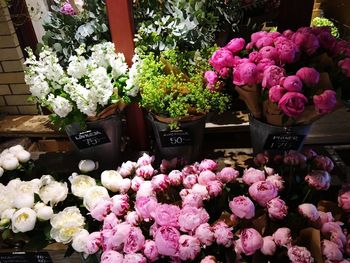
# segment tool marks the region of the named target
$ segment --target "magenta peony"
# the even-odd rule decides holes
[[[220,71],[222,68],[229,67],[229,68],[233,66],[234,62],[234,58],[232,52],[225,48],[221,48],[219,49],[213,53],[212,57],[209,60],[209,62],[213,68],[217,71]]]
[[[315,109],[316,109],[318,113],[323,114],[330,113],[335,107],[337,103],[336,94],[336,92],[332,90],[325,90],[322,94],[313,96],[313,101],[315,105]]]
[[[242,38],[234,38],[223,48],[225,48],[229,50],[233,53],[237,53],[244,49],[245,44],[245,40]]]
[[[255,64],[250,62],[240,63],[234,70],[233,77],[233,84],[241,86],[242,85],[253,85],[257,83],[258,78],[258,73],[257,68]]]
[[[283,81],[282,85],[287,91],[294,92],[299,92],[301,91],[303,86],[301,81],[299,77],[295,75],[289,75],[291,76],[287,76]]]
[[[306,102],[307,104],[307,99],[303,94],[296,92],[286,92],[280,100],[278,104],[279,109],[281,109],[287,116],[291,117],[295,117],[303,113]]]
[[[269,100],[273,102],[278,103],[283,96],[287,91],[284,87],[280,85],[276,85],[276,86],[271,87],[269,91]]]
[[[279,84],[281,79],[281,78],[285,77],[285,71],[283,68],[273,65],[271,66],[270,66],[265,69],[263,74],[262,85],[263,88],[268,88],[268,89]]]
[[[316,70],[314,68],[308,67],[302,67],[296,72],[296,76],[298,76],[302,81],[305,85],[310,86],[314,86],[319,83],[320,77],[320,73]]]
[[[343,73],[348,77],[350,77],[350,58],[346,58],[342,60],[341,59],[338,63],[338,66],[342,69]]]

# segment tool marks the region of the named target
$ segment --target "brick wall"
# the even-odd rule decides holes
[[[37,106],[27,100],[30,93],[28,86],[24,83],[23,61],[24,63],[23,53],[20,47],[13,23],[12,23],[8,8],[7,8],[4,0],[0,0],[0,112],[4,112],[10,114],[38,114]]]

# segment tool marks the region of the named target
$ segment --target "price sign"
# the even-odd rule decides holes
[[[79,149],[83,149],[92,147],[104,144],[110,142],[110,140],[103,129],[101,129],[95,128],[97,129],[93,129],[82,132],[79,133],[71,136],[70,137],[75,144]]]
[[[184,129],[182,130],[178,130],[162,132],[159,132],[161,143],[163,147],[174,147],[179,146],[192,145],[193,143],[193,137],[190,131]]]
[[[269,135],[265,143],[264,149],[275,150],[298,150],[305,137],[305,135],[284,134],[280,134],[278,135]]]
[[[0,253],[0,263],[53,263],[53,262],[50,256],[47,252],[15,252],[11,253],[9,252],[7,253]]]

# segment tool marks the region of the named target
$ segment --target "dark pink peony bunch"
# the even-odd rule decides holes
[[[285,195],[288,185],[286,178],[277,173],[277,169],[268,166],[275,158],[262,152],[254,161],[263,169],[248,168],[244,170],[242,175],[232,167],[218,168],[218,163],[209,159],[176,170],[176,161],[162,161],[160,172],[153,168],[154,157],[145,154],[135,162],[128,161],[122,164],[117,171],[104,171],[102,181],[111,192],[119,192],[110,197],[105,194],[89,207],[90,215],[101,224],[101,229],[88,235],[79,246],[79,251],[89,255],[102,250],[101,262],[136,262],[189,262],[202,257],[202,262],[217,262],[214,255],[203,256],[210,247],[219,247],[234,252],[238,261],[242,258],[253,255],[258,252],[269,257],[281,252],[293,262],[313,262],[313,257],[307,248],[299,246],[292,237],[293,228],[289,225],[283,226],[290,212],[299,215],[299,221],[305,220],[322,233],[322,252],[325,258],[331,262],[339,262],[347,255],[349,240],[340,221],[334,220],[335,216],[318,208],[313,203],[299,202],[297,206],[289,207],[290,200]],[[328,157],[319,155],[312,150],[306,150],[302,153],[291,151],[280,157],[278,167],[293,167],[294,172],[298,166],[308,171],[303,184],[314,190],[327,190],[330,184],[330,172],[333,168],[333,163]],[[339,193],[338,204],[346,212],[350,212],[350,188],[345,185]],[[227,203],[227,208],[220,211],[221,215],[212,220],[212,206],[208,206],[212,200],[216,206],[217,199]],[[275,226],[267,232],[256,227],[255,220],[263,215]],[[117,191],[111,191],[124,180],[129,180],[129,188],[121,188]],[[229,198],[220,199],[225,194]],[[236,189],[229,192],[229,188]],[[109,181],[105,178],[107,173]]]
[[[234,38],[225,46],[215,51],[209,61],[214,70],[204,73],[208,88],[212,90],[217,85],[223,87],[223,83],[230,84],[240,87],[246,86],[250,87],[258,85],[262,88],[253,90],[258,93],[262,100],[250,103],[245,100],[257,100],[248,94],[242,94],[237,90],[248,106],[252,108],[251,113],[256,114],[251,105],[261,105],[263,100],[267,100],[278,108],[287,117],[298,117],[305,112],[307,106],[313,105],[315,112],[321,115],[331,112],[336,107],[336,94],[331,83],[320,76],[325,74],[330,69],[325,69],[323,61],[317,62],[316,58],[325,53],[331,59],[337,60],[333,68],[338,66],[346,77],[350,77],[350,42],[337,39],[331,35],[330,29],[326,27],[319,28],[305,27],[295,31],[287,30],[282,33],[261,31],[252,34],[250,42],[246,44],[243,38]],[[255,117],[260,118],[259,113]]]
[[[59,11],[63,14],[64,14],[68,16],[72,16],[76,15],[76,14],[72,6],[69,2],[64,3],[60,8]]]

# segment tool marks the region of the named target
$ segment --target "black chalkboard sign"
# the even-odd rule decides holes
[[[92,129],[70,136],[71,139],[79,149],[83,149],[92,147],[104,144],[110,142],[110,140],[103,129],[95,128],[96,129]]]
[[[193,145],[193,138],[192,134],[189,130],[183,129],[181,130],[167,131],[159,132],[161,143],[163,147],[172,147],[189,145]]]
[[[305,137],[305,135],[285,134],[278,134],[276,135],[269,135],[265,143],[264,149],[271,150],[286,150],[284,151],[291,150],[298,150],[300,147]]]
[[[53,262],[50,256],[47,252],[11,252],[13,253],[7,252],[9,253],[0,253],[0,263],[53,263]]]

